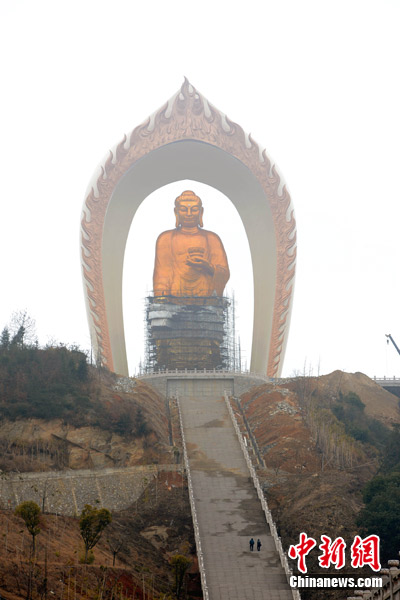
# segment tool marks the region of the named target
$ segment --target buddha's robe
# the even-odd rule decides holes
[[[153,289],[156,296],[164,295],[181,296],[211,296],[215,293],[221,297],[230,275],[226,254],[221,240],[215,233],[198,228],[197,232],[191,233],[184,232],[179,228],[161,233],[157,240],[154,272],[153,277]],[[214,267],[214,274],[208,273],[203,269],[186,264],[189,254],[189,249],[196,254],[201,248],[200,255]]]

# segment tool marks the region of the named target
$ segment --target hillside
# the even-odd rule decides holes
[[[189,598],[201,597],[186,482],[179,471],[180,443],[176,411],[154,390],[142,382],[89,366],[82,352],[65,348],[5,347],[0,346],[0,467],[2,480],[12,477],[24,478],[24,473],[69,472],[85,469],[100,472],[114,468],[159,465],[153,475],[145,480],[143,491],[131,505],[113,513],[113,522],[95,549],[93,564],[84,565],[80,562],[83,549],[77,517],[41,515],[33,598],[44,598],[45,580],[48,594],[54,590],[54,597],[82,600],[98,597],[111,600],[119,589],[121,600],[132,597],[154,599],[173,593],[173,576],[169,559],[177,552],[187,555],[192,563],[187,581]],[[395,546],[388,544],[385,530],[381,532],[383,560],[392,556],[400,541],[392,532],[400,532],[400,416],[397,399],[360,373],[348,374],[338,371],[318,378],[299,377],[256,387],[232,402],[243,429],[256,443],[254,456],[259,458],[259,474],[285,548],[297,542],[301,531],[319,540],[319,535],[343,536],[349,548],[356,534],[385,525]],[[0,594],[7,600],[18,600],[26,597],[29,568],[29,537],[23,524],[4,503],[0,507],[0,534],[5,542],[0,549]],[[302,600],[340,599],[344,594],[306,590],[302,592]],[[308,557],[309,571],[320,572],[316,552]],[[378,508],[389,503],[394,520],[388,523]],[[112,550],[120,546],[114,567]]]
[[[300,532],[305,532],[319,541],[322,534],[330,536],[332,540],[342,536],[350,547],[355,535],[363,530],[357,519],[364,506],[363,491],[376,474],[383,471],[391,437],[397,433],[391,427],[400,421],[397,399],[360,373],[348,374],[337,371],[329,375],[318,378],[302,377],[257,387],[244,394],[236,405],[237,414],[244,417],[256,440],[260,456],[265,462],[265,467],[259,470],[269,505],[273,513],[285,548],[298,543]],[[343,598],[343,593],[313,590],[304,590],[302,599]],[[311,552],[307,560],[310,572],[322,572],[317,561],[318,550]],[[396,557],[386,541],[382,540],[381,560]],[[400,470],[400,456],[396,455],[395,462]],[[397,523],[391,531],[400,531]]]
[[[156,391],[137,380],[120,377],[103,369],[97,369],[87,364],[85,354],[61,346],[42,349],[32,346],[0,344],[0,474],[5,484],[10,477],[24,480],[24,474],[55,472],[70,474],[84,468],[100,474],[104,469],[150,465],[161,465],[150,477],[143,479],[143,493],[124,510],[113,511],[111,523],[95,548],[93,563],[86,565],[82,564],[84,546],[79,530],[79,518],[49,514],[41,514],[34,569],[30,568],[31,539],[23,522],[5,505],[0,492],[0,534],[4,542],[0,548],[0,595],[7,600],[26,599],[30,578],[32,583],[32,598],[72,598],[82,600],[91,598],[146,599],[173,597],[174,575],[170,560],[176,553],[184,554],[191,563],[185,584],[191,598],[201,597],[191,517],[186,482],[176,465],[178,450],[169,443],[172,431],[175,445],[180,443],[179,431],[172,406],[172,419],[165,401]],[[32,480],[32,496],[36,497],[36,483]]]
[[[151,483],[139,501],[125,511],[113,514],[113,520],[94,549],[94,561],[87,565],[82,564],[84,548],[77,518],[52,515],[42,515],[40,521],[40,532],[37,537],[37,552],[32,577],[32,599],[46,598],[86,600],[90,599],[117,600],[173,598],[174,572],[168,560],[177,552],[187,555],[191,562],[186,584],[191,598],[202,598],[196,559],[193,532],[186,485],[180,474],[165,475]],[[25,600],[29,580],[31,539],[22,521],[10,511],[0,510],[0,533],[4,542],[0,545],[0,595],[6,600]],[[116,549],[115,564],[113,553]]]
[[[377,384],[363,373],[346,373],[342,371],[334,371],[333,373],[324,376],[309,378],[309,393],[320,394],[327,398],[335,399],[339,393],[346,394],[350,392],[356,393],[365,406],[365,413],[370,416],[388,425],[400,422],[399,399]]]
[[[70,468],[75,469],[130,466],[140,464],[171,462],[171,449],[169,445],[169,424],[165,401],[151,388],[136,380],[121,377],[102,369],[98,370],[86,363],[86,357],[83,353],[60,346],[43,349],[32,347],[12,347],[8,349],[0,348],[0,471],[43,471]]]

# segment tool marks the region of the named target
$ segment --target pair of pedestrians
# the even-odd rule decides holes
[[[250,547],[250,551],[253,551],[255,543],[254,539],[252,537],[249,542]],[[260,539],[257,539],[257,551],[260,551],[262,545]]]

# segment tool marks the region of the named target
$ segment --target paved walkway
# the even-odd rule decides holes
[[[183,423],[192,477],[192,481],[205,565],[207,583],[210,600],[292,600],[292,595],[259,500],[250,477],[244,457],[223,398],[185,396],[180,398]],[[249,541],[251,537],[262,542],[261,552],[249,552]]]

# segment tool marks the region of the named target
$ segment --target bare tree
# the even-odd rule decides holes
[[[21,346],[28,345],[37,345],[38,342],[36,332],[36,322],[28,313],[26,309],[17,311],[12,314],[10,322],[10,330],[12,338],[12,343],[15,343]]]
[[[111,551],[113,555],[113,566],[115,566],[116,557],[117,555],[123,547],[123,541],[121,540],[113,540],[107,539],[108,544]]]

